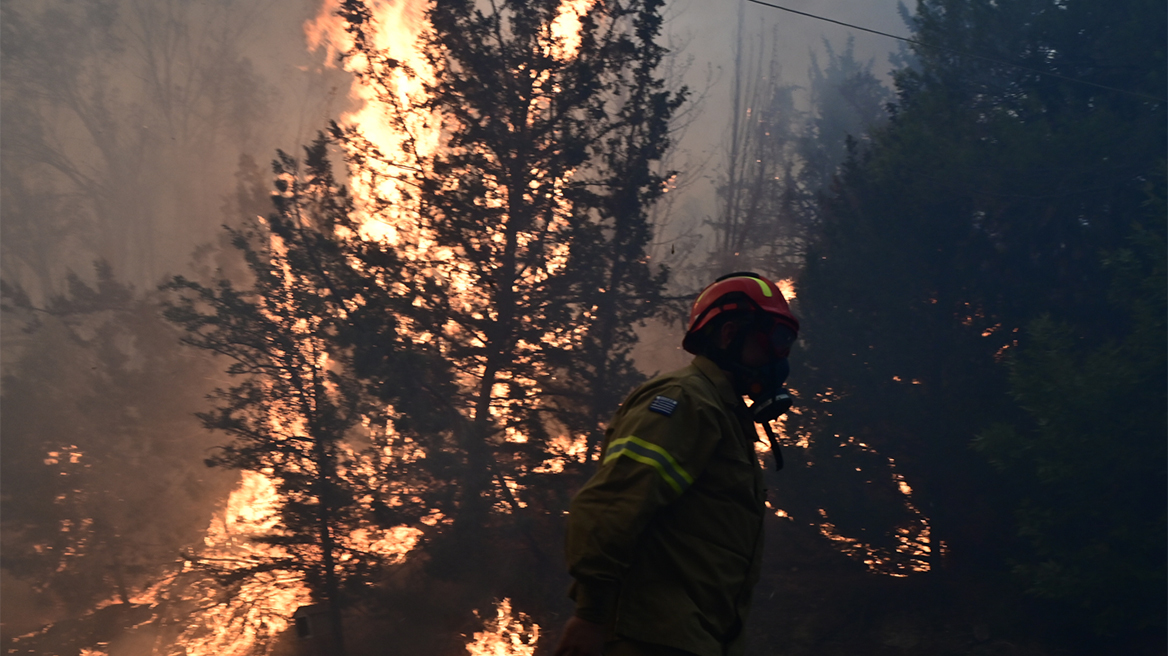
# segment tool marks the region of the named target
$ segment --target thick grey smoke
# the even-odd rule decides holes
[[[61,620],[43,653],[67,650],[73,618],[82,617],[115,592],[121,602],[172,564],[182,549],[198,543],[212,511],[233,483],[201,462],[219,439],[200,428],[193,414],[221,375],[222,365],[185,348],[161,318],[151,291],[168,275],[198,273],[216,265],[214,248],[223,236],[221,225],[238,221],[240,212],[269,212],[270,162],[279,147],[294,152],[347,106],[347,80],[306,49],[302,25],[318,11],[318,1],[18,0],[3,3],[0,49],[0,205],[0,274],[6,286],[1,355],[4,401],[3,442],[3,641]]]
[[[195,246],[215,240],[224,221],[224,199],[234,191],[240,155],[250,155],[263,168],[277,148],[294,149],[348,107],[348,76],[322,66],[322,54],[307,51],[302,25],[320,11],[320,0],[188,3],[177,0],[67,3],[13,1],[4,6],[4,278],[40,294],[58,291],[64,270],[86,271],[94,258],[107,259],[117,276],[141,287],[152,287],[162,276],[185,271]],[[874,71],[885,76],[894,41],[739,0],[712,2],[676,0],[669,5],[668,37],[696,101],[675,156],[669,163],[688,184],[659,214],[674,221],[670,233],[700,231],[702,221],[715,214],[713,184],[724,164],[740,10],[744,18],[745,50],[777,46],[783,82],[806,90],[813,51],[823,60],[825,40],[840,50],[854,36],[856,59],[874,62]],[[790,1],[793,8],[896,33],[905,31],[893,0],[864,3]],[[806,94],[795,93],[798,110],[808,109]]]
[[[224,221],[224,202],[234,189],[241,155],[249,155],[264,166],[277,147],[291,149],[308,140],[345,106],[344,79],[320,72],[320,56],[307,53],[301,24],[318,10],[316,0],[295,3],[262,1],[189,3],[180,0],[97,2],[15,2],[4,4],[3,85],[3,275],[8,283],[20,283],[36,298],[60,291],[64,271],[86,272],[96,258],[109,262],[118,278],[149,289],[165,275],[186,272],[194,247],[215,240]]]
[[[788,130],[789,144],[791,163],[797,172],[808,167],[808,143],[822,159],[816,180],[802,180],[804,188],[824,184],[845,156],[846,134],[861,140],[865,121],[851,116],[835,135],[813,133],[812,123],[833,99],[814,97],[812,75],[827,68],[832,54],[841,55],[848,51],[861,68],[869,67],[890,101],[892,88],[890,54],[900,52],[901,42],[741,0],[717,2],[674,0],[668,10],[667,40],[674,49],[675,79],[689,86],[694,101],[679,121],[678,142],[666,168],[678,170],[678,189],[668,195],[656,214],[659,232],[654,257],[673,269],[672,288],[679,295],[692,294],[727,268],[754,268],[768,275],[787,277],[791,268],[754,259],[737,266],[710,257],[718,242],[711,225],[723,211],[717,189],[726,181],[732,147],[736,76],[742,88],[765,84],[764,76],[777,88],[790,88],[788,116],[780,118]],[[857,3],[839,1],[775,0],[778,5],[893,34],[908,34],[897,0]],[[638,366],[648,373],[680,367],[689,361],[679,345],[680,325],[664,323],[643,328],[637,352]],[[751,98],[742,98],[736,111],[743,122],[760,111]],[[771,233],[781,233],[796,227],[782,220],[769,221]],[[782,234],[758,234],[758,240],[784,239]],[[736,57],[741,57],[743,68],[736,74]],[[680,311],[673,321],[684,320]]]

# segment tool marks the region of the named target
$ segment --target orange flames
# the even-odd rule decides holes
[[[513,615],[510,598],[505,598],[496,603],[496,616],[484,621],[484,630],[474,633],[472,641],[466,645],[467,652],[472,656],[533,656],[539,637],[540,626],[536,624],[523,612]]]
[[[340,123],[360,126],[367,137],[389,154],[396,154],[406,137],[424,135],[422,152],[432,152],[437,145],[438,132],[425,127],[421,122],[407,126],[408,134],[386,121],[385,110],[380,92],[391,92],[396,101],[409,108],[422,91],[423,83],[432,79],[429,66],[416,45],[426,26],[424,17],[429,3],[421,0],[376,0],[367,3],[374,17],[373,45],[400,64],[393,76],[391,89],[381,89],[357,82],[351,87],[350,98],[358,108],[341,116]],[[325,0],[316,18],[305,23],[304,30],[310,52],[324,51],[326,66],[335,66],[340,56],[354,48],[353,37],[347,32],[344,19],[339,14],[341,0]],[[361,54],[343,60],[344,70],[355,73],[365,69],[370,63]]]
[[[268,653],[279,635],[290,628],[294,610],[312,602],[310,590],[300,574],[288,572],[263,572],[249,576],[227,596],[215,584],[194,568],[193,562],[213,563],[226,570],[243,567],[284,554],[281,548],[255,541],[278,531],[279,495],[273,482],[266,474],[244,471],[237,487],[230,495],[223,509],[212,518],[199,551],[182,564],[179,570],[130,597],[131,604],[149,606],[155,613],[152,622],[158,632],[156,653],[189,656],[251,656]],[[403,559],[417,544],[421,530],[401,526],[385,531],[359,529],[343,537],[344,546]],[[105,652],[96,647],[82,653],[91,656],[105,656]],[[194,606],[194,612],[187,614],[173,609]],[[98,606],[104,607],[118,602],[112,599]],[[440,516],[425,523],[438,523]]]
[[[234,598],[197,616],[179,638],[188,656],[244,656],[264,647],[290,626],[293,613],[297,608],[312,603],[310,591],[300,575],[286,572],[270,572],[250,577]],[[285,555],[279,547],[257,543],[255,539],[272,534],[277,526],[278,493],[272,481],[263,474],[245,471],[238,487],[231,494],[224,510],[213,519],[204,538],[205,548],[198,556],[199,560],[245,565],[260,559]],[[404,558],[418,542],[421,530],[401,526],[385,531],[359,529],[341,538],[344,545],[352,549]]]
[[[840,534],[824,509],[819,509],[821,520],[818,524],[821,535],[832,541],[840,551],[864,563],[870,571],[895,577],[905,577],[912,573],[926,572],[931,570],[930,557],[934,548],[932,543],[930,521],[912,502],[912,490],[900,473],[895,470],[895,459],[887,457],[888,465],[892,471],[891,475],[899,493],[904,497],[903,504],[912,516],[910,522],[897,528],[894,537],[896,545],[892,552]],[[871,447],[850,437],[846,442],[870,453],[877,453]]]
[[[373,46],[400,64],[380,84],[355,80],[349,93],[356,109],[341,115],[340,124],[357,127],[382,156],[365,162],[367,169],[351,169],[348,183],[364,217],[362,237],[390,242],[408,259],[431,261],[433,270],[450,283],[465,311],[484,306],[479,291],[454,250],[436,247],[432,236],[419,226],[416,213],[398,185],[404,171],[440,148],[442,119],[416,111],[426,83],[434,78],[417,40],[425,32],[425,0],[371,0]],[[187,656],[239,656],[267,652],[276,637],[289,629],[295,609],[312,601],[308,586],[299,574],[277,571],[250,575],[229,599],[216,598],[212,587],[193,585],[176,592],[175,583],[193,572],[189,561],[176,574],[137,594],[132,601],[154,607],[159,618],[177,596],[202,608],[173,629],[175,647]],[[191,559],[243,568],[260,561],[288,555],[280,547],[255,541],[279,530],[277,512],[281,502],[271,473],[245,472],[223,508],[210,522],[202,546]],[[514,611],[509,598],[497,601],[494,616],[484,620],[484,630],[475,633],[465,648],[473,656],[533,656],[541,628],[523,613]],[[327,66],[335,66],[340,53],[350,53],[355,43],[338,14],[341,0],[324,0],[318,16],[303,26],[310,51],[324,53]],[[422,531],[404,526],[386,530],[360,528],[339,538],[345,547],[405,559],[418,542]],[[564,0],[560,15],[550,27],[556,56],[568,57],[578,48],[580,17],[595,0]],[[907,501],[912,489],[900,478],[896,479],[910,509],[919,517],[919,530],[904,529],[901,552],[911,558],[909,569],[923,572],[929,565],[916,556],[930,552],[928,521]],[[550,441],[550,456],[535,472],[560,473],[567,463],[587,458],[587,437],[563,435]],[[865,552],[857,541],[836,534],[823,513],[823,534],[866,562],[875,572],[888,570],[892,557]],[[509,382],[537,392],[534,379],[509,379],[504,371],[496,383],[489,412],[498,417],[510,411],[507,404],[528,402],[508,399]],[[414,338],[423,343],[455,326],[414,327]],[[356,74],[371,64],[361,55],[347,57],[341,65]],[[51,453],[45,464],[68,461],[75,464],[80,455],[64,450]],[[806,438],[791,440],[785,434],[782,419],[773,425],[786,444],[806,448]],[[543,341],[560,345],[568,344],[575,335],[546,334]],[[794,282],[784,279],[778,283],[787,300],[795,299]],[[512,427],[502,438],[514,442],[526,442],[527,437]],[[422,522],[432,526],[449,520],[434,512]],[[566,262],[566,252],[552,257],[551,268]],[[537,344],[519,343],[519,353],[539,349]],[[84,656],[104,656],[104,652],[89,648]],[[517,493],[519,485],[507,478],[505,484]],[[789,518],[785,510],[775,509],[776,515]],[[467,384],[477,371],[470,366]],[[898,568],[885,573],[903,575]]]
[[[382,156],[350,171],[349,185],[364,217],[362,237],[389,241],[411,259],[429,260],[462,296],[467,310],[478,303],[472,277],[461,269],[456,252],[434,247],[434,240],[418,224],[414,209],[397,187],[402,172],[439,148],[441,121],[417,111],[418,101],[432,75],[417,42],[424,31],[427,3],[414,0],[383,0],[368,3],[373,16],[372,45],[400,64],[380,84],[356,78],[350,92],[355,109],[341,116],[340,124],[355,127]],[[275,636],[288,629],[294,609],[311,601],[307,584],[296,574],[270,573],[248,578],[234,598],[208,608],[186,627],[178,641],[190,655],[226,654],[231,656],[265,650]],[[279,547],[253,541],[277,530],[278,493],[268,475],[246,471],[224,509],[212,521],[197,559],[244,566],[259,559],[284,556]],[[513,614],[509,598],[497,603],[496,614],[466,647],[471,654],[528,656],[533,653],[540,629],[522,613]],[[362,55],[352,56],[353,39],[339,15],[340,0],[326,0],[317,17],[303,26],[310,51],[322,51],[332,67],[341,53],[351,53],[342,64],[347,71],[357,73],[371,64]],[[418,542],[421,530],[399,526],[387,532],[364,527],[340,537],[346,547],[404,558]],[[587,0],[570,0],[551,28],[564,53],[575,49],[580,15],[591,3]],[[582,457],[585,440],[565,437],[555,442],[559,450],[544,466],[550,471],[562,471],[565,460]],[[421,342],[434,337],[419,325],[413,332]],[[503,438],[520,443],[527,437],[513,430]],[[422,521],[430,526],[446,520],[439,513]],[[500,377],[498,396],[506,398],[505,376]],[[491,406],[492,415],[508,411],[503,404]],[[516,381],[531,388],[536,381]],[[508,479],[507,484],[518,492],[518,485]]]
[[[225,600],[216,599],[212,591],[202,591],[198,585],[191,586],[191,590],[208,594],[203,611],[195,613],[186,620],[175,641],[187,656],[244,656],[266,651],[267,645],[290,626],[292,614],[299,605],[310,604],[310,590],[297,575],[280,572],[266,572],[246,579],[237,594]],[[254,539],[270,534],[278,523],[275,514],[279,500],[274,485],[265,475],[244,471],[239,485],[230,495],[223,510],[213,518],[204,538],[204,547],[197,556],[198,560],[214,561],[227,567],[234,564],[242,568],[260,558],[276,555],[277,547],[255,543]],[[147,590],[137,601],[159,608],[168,598],[160,589]],[[183,567],[183,573],[189,572],[192,566],[188,561]]]

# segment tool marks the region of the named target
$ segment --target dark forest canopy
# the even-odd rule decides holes
[[[666,284],[729,261],[793,275],[804,329],[790,377],[801,406],[785,423],[787,469],[768,481],[776,510],[749,640],[754,654],[1164,654],[1166,506],[1166,117],[1164,5],[1157,2],[921,0],[909,24],[918,46],[895,76],[895,95],[845,46],[814,67],[808,112],[800,113],[773,53],[761,48],[742,82],[732,156],[719,183],[718,253],[680,273],[650,263],[651,213],[672,173],[660,169],[685,92],[664,83],[660,1],[597,4],[582,16],[579,44],[565,50],[552,28],[560,2],[437,2],[421,39],[432,76],[411,104],[392,90],[404,65],[376,48],[370,7],[353,0],[342,4],[360,80],[376,88],[388,122],[405,131],[421,115],[441,123],[444,148],[382,151],[359,130],[334,126],[299,158],[279,155],[272,186],[248,159],[240,163],[227,238],[202,254],[207,267],[154,293],[135,292],[101,264],[93,286],[72,277],[44,302],[5,284],[6,356],[3,471],[4,572],[45,599],[46,617],[75,617],[17,646],[66,653],[113,640],[109,655],[187,651],[180,641],[214,631],[199,607],[230,610],[250,581],[305,582],[310,601],[333,602],[334,653],[379,653],[389,643],[411,653],[459,653],[483,623],[471,613],[507,596],[548,632],[570,612],[559,554],[566,500],[592,469],[604,421],[643,375],[632,360],[641,322],[681,314]],[[257,542],[275,551],[199,551],[206,515],[231,482],[221,468],[269,475],[281,495],[277,523]],[[357,539],[406,527],[420,545],[403,563]],[[414,222],[391,243],[361,231],[369,212],[389,218],[404,209]],[[360,180],[397,184],[406,194],[356,199]],[[293,632],[264,627],[277,653],[294,652]],[[134,597],[159,580],[163,607]],[[23,184],[5,153],[6,194]],[[1033,69],[1131,92],[1135,96],[1034,73]],[[767,225],[767,241],[751,241],[751,226]],[[958,54],[969,51],[1022,68]]]
[[[897,74],[898,97],[890,124],[870,134],[870,146],[854,151],[820,208],[821,232],[810,250],[799,288],[807,335],[801,367],[792,376],[806,399],[830,393],[835,400],[799,417],[797,430],[812,433],[814,471],[831,470],[831,486],[860,484],[833,436],[853,436],[895,459],[948,551],[941,564],[954,576],[1012,570],[1027,593],[1058,602],[1071,622],[1081,621],[1109,639],[1163,638],[1165,565],[1165,102],[1146,98],[1165,98],[1165,8],[1161,2],[982,2],[938,0],[921,3],[913,22],[916,40],[950,49],[915,48],[916,65]],[[1122,94],[952,53],[967,50],[1142,95]],[[877,515],[861,505],[848,523],[871,528]]]

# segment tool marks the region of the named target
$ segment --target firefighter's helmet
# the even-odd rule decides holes
[[[703,351],[702,330],[716,317],[724,313],[740,311],[758,313],[772,320],[772,337],[776,350],[784,356],[797,335],[799,328],[799,323],[792,313],[786,300],[777,286],[765,277],[751,272],[737,272],[720,277],[701,292],[691,310],[687,330],[682,347],[691,353],[697,354]]]

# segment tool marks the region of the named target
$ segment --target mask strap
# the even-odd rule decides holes
[[[776,471],[781,471],[784,466],[784,461],[780,445],[776,436],[772,430],[768,422],[763,422],[762,424],[769,441],[775,462]]]

